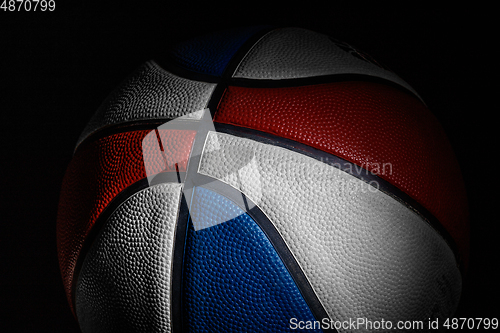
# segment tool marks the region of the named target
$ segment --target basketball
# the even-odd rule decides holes
[[[452,317],[460,301],[463,275],[467,268],[469,251],[468,212],[465,189],[458,163],[443,128],[415,90],[387,67],[348,43],[314,31],[296,27],[253,26],[214,32],[173,45],[163,57],[148,61],[131,74],[105,100],[82,131],[63,181],[57,217],[57,244],[59,263],[68,303],[83,332],[276,332],[305,331],[326,332],[428,330],[433,320]]]

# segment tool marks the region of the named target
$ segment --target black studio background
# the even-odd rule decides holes
[[[499,317],[498,266],[498,249],[493,226],[499,219],[492,214],[498,196],[494,196],[497,140],[492,130],[494,106],[487,99],[498,85],[492,81],[494,42],[490,15],[492,8],[461,6],[422,6],[339,3],[315,5],[308,1],[272,7],[250,2],[216,5],[212,2],[164,2],[153,5],[140,2],[125,2],[112,6],[95,5],[82,0],[68,4],[57,0],[54,12],[12,12],[0,10],[0,115],[1,119],[0,150],[0,332],[79,332],[78,327],[67,305],[57,262],[55,224],[61,182],[78,136],[98,106],[117,84],[143,62],[160,54],[168,45],[209,31],[262,23],[309,28],[347,42],[368,53],[397,73],[417,90],[440,121],[448,135],[461,165],[469,196],[471,217],[471,263],[457,317]]]

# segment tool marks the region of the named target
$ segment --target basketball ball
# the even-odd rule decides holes
[[[459,167],[443,129],[414,89],[397,75],[347,43],[306,29],[259,26],[223,31],[188,40],[170,48],[167,56],[144,63],[103,102],[81,135],[63,181],[57,224],[59,262],[68,302],[83,332],[274,332],[295,331],[339,332],[408,329],[408,323],[422,322],[427,330],[431,321],[452,316],[459,302],[468,254],[467,202]]]

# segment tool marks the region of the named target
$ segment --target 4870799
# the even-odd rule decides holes
[[[18,12],[24,11],[28,12],[33,11],[54,11],[56,7],[55,0],[3,0],[0,6],[0,10],[13,12],[17,11]]]

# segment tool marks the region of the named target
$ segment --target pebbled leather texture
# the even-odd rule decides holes
[[[77,147],[91,134],[103,128],[113,125],[119,125],[127,122],[145,120],[162,120],[167,121],[205,108],[216,84],[190,80],[179,77],[163,69],[153,61],[149,61],[140,67],[105,100],[91,119],[78,140]]]
[[[241,191],[258,205],[278,230],[304,272],[330,317],[335,320],[366,317],[371,320],[401,320],[415,318],[450,317],[458,305],[461,289],[461,277],[452,252],[440,235],[417,214],[393,198],[368,185],[349,174],[327,164],[286,149],[227,134],[210,132],[204,151],[200,166],[200,173],[216,178]],[[235,160],[247,160],[255,158],[260,172],[247,176],[261,177],[258,181],[263,185],[260,193],[253,193],[252,187],[243,187],[231,177],[223,174],[224,166],[220,163],[229,151]]]
[[[197,111],[210,106],[215,122],[253,129],[301,143],[339,157],[371,171],[412,198],[438,219],[455,241],[466,268],[468,257],[467,201],[458,165],[441,127],[410,86],[399,77],[348,45],[312,31],[298,28],[275,28],[261,37],[263,27],[251,27],[196,38],[171,49],[172,74],[153,61],[146,62],[106,99],[80,136],[74,156],[63,181],[57,221],[58,254],[65,291],[84,331],[167,331],[171,330],[170,287],[173,233],[181,184],[158,184],[126,198],[128,188],[147,177],[155,182],[173,181],[188,169],[189,159],[196,132],[189,130],[138,131],[191,113],[190,121],[201,120]],[[451,316],[457,306],[461,290],[461,276],[451,249],[439,234],[420,215],[391,196],[334,167],[291,150],[240,137],[212,132],[206,139],[197,136],[196,154],[203,149],[199,171],[206,187],[220,180],[244,194],[271,222],[294,257],[319,300],[331,319],[409,320]],[[185,253],[183,301],[184,325],[196,331],[281,331],[292,316],[308,320],[312,318],[294,282],[283,265],[258,224],[241,210],[241,203],[197,186],[191,212],[199,222],[198,229],[189,224]],[[79,277],[75,276],[76,263],[82,264]],[[176,280],[182,274],[174,269]]]
[[[361,74],[383,78],[403,86],[417,95],[413,88],[400,78],[396,74],[381,67],[358,52],[353,48],[344,43],[339,44],[326,35],[300,28],[283,28],[273,30],[256,43],[240,63],[232,77],[239,78],[258,79],[290,79],[338,74]]]
[[[132,195],[115,210],[106,223],[87,254],[79,275],[75,293],[76,301],[76,312],[82,332],[169,332],[171,328],[170,303],[172,254],[182,185],[166,183],[150,187]]]
[[[190,223],[186,244],[183,292],[185,330],[191,332],[284,332],[292,331],[289,326],[291,317],[301,321],[313,321],[314,317],[287,269],[264,233],[252,218],[228,199],[212,191],[196,186],[190,213],[198,220],[204,220],[206,224],[214,225],[210,220],[224,220],[228,221],[196,232]]]
[[[57,245],[60,268],[66,293],[70,304],[73,296],[72,288],[75,266],[85,239],[99,216],[113,199],[122,191],[136,182],[146,177],[144,158],[148,161],[150,174],[164,170],[164,158],[160,151],[155,150],[147,151],[142,149],[142,140],[151,131],[135,131],[133,132],[121,133],[102,138],[90,144],[77,152],[69,165],[63,181],[57,219]],[[194,138],[195,131],[180,131],[170,132],[165,130],[159,131],[166,151],[177,151],[177,161],[187,161]],[[186,164],[180,163],[180,171],[185,171]]]
[[[467,262],[468,247],[467,206],[466,195],[458,163],[443,130],[431,112],[417,99],[392,87],[376,83],[364,82],[339,82],[310,86],[279,88],[248,88],[231,86],[226,90],[215,117],[214,121],[254,129],[297,141],[340,157],[377,174],[409,195],[433,214],[448,231],[457,244],[462,258]]]

